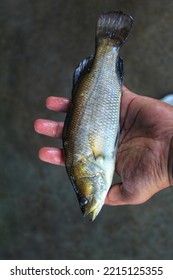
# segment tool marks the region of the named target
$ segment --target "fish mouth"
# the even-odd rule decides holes
[[[107,192],[107,182],[105,181],[101,172],[97,172],[97,174],[92,175],[83,177],[78,179],[78,181],[76,185],[78,185],[78,192],[76,193],[81,211],[84,217],[89,216],[91,221],[94,221],[97,216],[99,213],[104,203]]]
[[[90,201],[86,198],[83,198],[79,200],[80,208],[83,215],[83,217],[89,216],[92,222],[93,221],[94,221],[97,216],[99,213],[104,203],[104,202],[102,203],[99,199],[99,201],[94,198]]]
[[[96,203],[98,204],[96,205],[90,209],[90,210],[85,212],[83,216],[86,217],[88,214],[90,217],[91,221],[94,221],[100,211],[102,206],[100,206],[100,203]]]

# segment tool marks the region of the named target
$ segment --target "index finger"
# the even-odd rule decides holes
[[[53,96],[49,96],[46,100],[46,107],[51,110],[61,112],[67,112],[68,110],[68,109],[70,102],[70,98],[57,97]]]

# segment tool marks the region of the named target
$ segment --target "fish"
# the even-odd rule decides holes
[[[105,199],[111,185],[115,168],[116,157],[119,140],[120,130],[120,110],[124,72],[123,67],[123,61],[119,54],[120,49],[128,37],[132,27],[133,19],[131,16],[121,11],[102,12],[98,18],[96,29],[96,40],[95,53],[89,57],[82,60],[76,69],[73,76],[72,99],[65,120],[62,138],[66,170],[72,185],[77,196],[80,208],[84,217],[88,215],[93,222],[104,204]]]

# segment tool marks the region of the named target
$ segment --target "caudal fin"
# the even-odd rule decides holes
[[[114,12],[106,12],[101,14],[98,19],[97,26],[96,37],[98,42],[103,39],[106,39],[113,40],[114,45],[118,47],[121,47],[122,43],[123,45],[128,36],[132,27],[133,22],[133,18],[131,16],[120,11],[116,11]]]

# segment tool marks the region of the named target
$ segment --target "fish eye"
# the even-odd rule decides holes
[[[80,202],[80,207],[84,207],[87,203],[88,205],[88,201],[89,202],[87,198],[81,198],[79,204]]]

